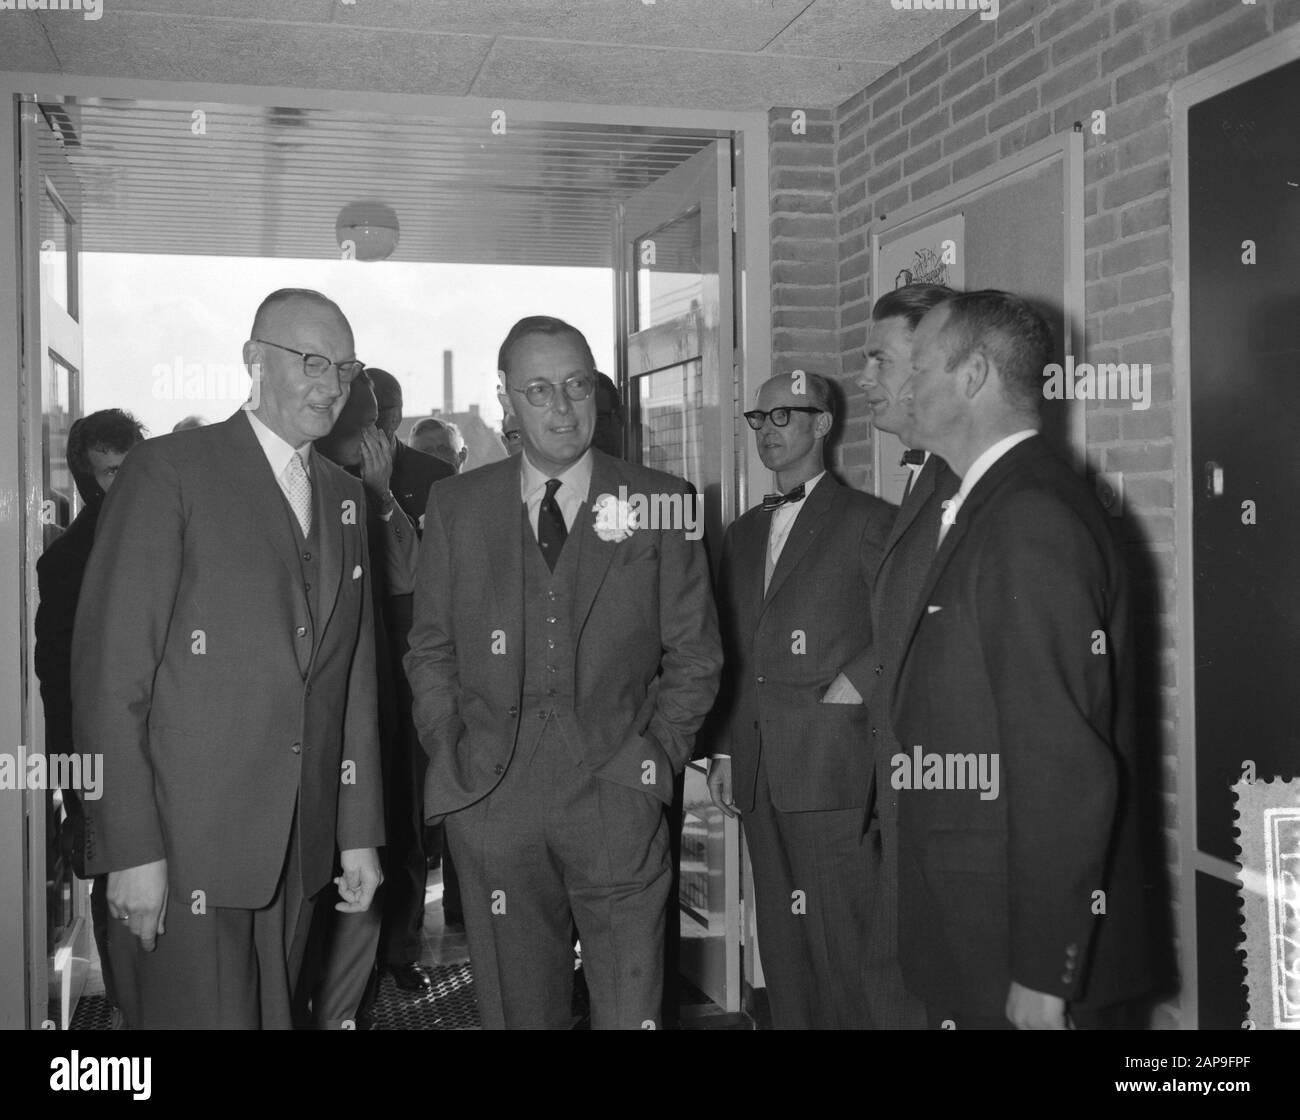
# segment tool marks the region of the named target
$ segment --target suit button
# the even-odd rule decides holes
[[[555,591],[547,591],[547,599],[554,601],[557,597]]]
[[[1066,984],[1072,983],[1074,977],[1072,972],[1067,971],[1062,974],[1060,978],[1061,983]]]
[[[306,634],[306,628],[302,626],[297,627],[295,632],[297,637],[304,637]]]
[[[494,768],[494,773],[497,775],[501,775],[504,771],[505,768],[504,765],[497,763]]]
[[[765,682],[765,676],[761,675],[757,677],[757,683],[761,684]]]
[[[312,691],[312,686],[310,683],[306,685],[305,692],[308,695],[310,695]]]
[[[309,552],[305,552],[301,555],[304,562],[311,562],[312,558],[312,554]]]
[[[872,726],[870,733],[872,737],[878,737],[878,729]]]
[[[553,673],[557,672],[556,666],[547,664],[546,668],[548,672]]]
[[[309,582],[304,585],[306,591],[311,592],[312,586]]]
[[[553,615],[545,617],[548,624],[555,624],[558,622],[558,618]]]
[[[517,706],[511,706],[508,710],[508,715],[513,716],[518,715],[519,710]]]
[[[876,675],[881,675],[883,672],[883,665],[877,664],[873,670]]]
[[[294,742],[291,746],[292,753],[299,754],[301,753],[301,744],[298,742]]]

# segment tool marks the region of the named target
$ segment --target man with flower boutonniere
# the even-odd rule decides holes
[[[583,334],[562,320],[538,316],[515,323],[498,352],[502,394],[518,423],[523,453],[448,480],[430,491],[406,668],[413,690],[415,723],[430,764],[425,789],[426,817],[443,820],[458,870],[478,1006],[484,1028],[567,1028],[572,1026],[573,925],[580,936],[594,1030],[659,1028],[671,870],[665,807],[717,692],[722,656],[706,556],[687,486],[678,478],[615,459],[591,446],[597,418],[595,364]]]
[[[777,1029],[859,1028],[872,1026],[864,978],[870,911],[868,848],[863,843],[861,823],[872,771],[868,713],[862,697],[870,695],[875,677],[869,593],[893,519],[893,506],[839,483],[824,467],[824,445],[835,424],[833,389],[824,377],[798,370],[764,382],[754,409],[744,414],[756,438],[759,457],[775,477],[776,491],[731,524],[724,539],[718,601],[725,643],[728,705],[710,766],[709,787],[714,803],[729,816],[741,815],[754,879],[757,931],[772,1023]]]

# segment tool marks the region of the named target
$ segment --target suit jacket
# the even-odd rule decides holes
[[[1145,993],[1153,976],[1143,895],[1151,876],[1144,872],[1133,807],[1135,755],[1130,608],[1124,558],[1093,495],[1038,435],[1012,448],[972,489],[931,565],[913,613],[892,708],[898,739],[909,756],[918,744],[926,754],[999,757],[999,796],[984,800],[977,789],[905,789],[900,792],[900,959],[908,987],[943,1014],[1001,1016],[1010,981],[1093,1008]]]
[[[455,476],[456,472],[451,465],[436,457],[417,450],[399,440],[395,448],[392,472],[389,485],[394,498],[418,529],[422,531],[421,519],[426,509],[429,490],[436,481]]]
[[[716,751],[732,755],[733,796],[741,811],[752,810],[761,749],[774,806],[783,811],[845,809],[865,804],[873,760],[867,743],[868,711],[866,705],[824,704],[820,701],[830,683],[843,671],[865,700],[874,686],[870,590],[895,510],[879,499],[844,486],[827,473],[799,508],[764,596],[763,582],[772,513],[757,507],[740,516],[725,534],[719,582],[727,654],[728,710]]]
[[[601,494],[686,494],[686,484],[672,476],[618,460],[594,449],[589,498],[572,527],[566,547],[580,546],[574,614],[574,722],[587,765],[602,778],[657,795],[666,805],[672,801],[673,775],[685,769],[696,732],[713,703],[721,671],[721,649],[703,540],[689,541],[681,529],[641,528],[621,542],[603,541],[595,534],[593,505]],[[415,700],[415,724],[430,762],[425,789],[426,816],[435,818],[468,806],[490,793],[510,764],[521,721],[523,670],[524,575],[521,532],[520,461],[514,457],[487,465],[436,485],[430,492],[415,595],[415,618],[405,663]],[[643,784],[642,762],[655,760],[653,785]],[[493,632],[505,634],[506,655],[493,654]]]
[[[44,709],[46,755],[75,753],[72,730],[71,662],[74,621],[85,569],[90,555],[102,499],[97,498],[86,504],[68,528],[45,549],[36,564],[40,600],[35,619],[34,662]],[[71,823],[72,859],[75,872],[84,879],[84,823],[80,791],[66,790],[65,797]]]
[[[319,528],[320,615],[312,621],[287,503],[242,409],[223,423],[149,440],[132,450],[105,501],[77,612],[73,650],[74,739],[83,749],[103,752],[104,797],[87,805],[86,861],[91,874],[123,869],[166,858],[173,889],[205,891],[207,905],[258,909],[272,901],[296,812],[303,888],[309,896],[329,881],[335,850],[379,846],[383,839],[375,686],[375,648],[362,485],[312,449],[310,457],[315,523]],[[350,761],[352,781],[340,780],[342,761]]]

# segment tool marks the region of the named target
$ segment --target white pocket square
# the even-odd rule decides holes
[[[354,567],[352,574],[352,578],[355,580],[361,578],[362,574],[362,567],[358,565]]]
[[[941,605],[927,605],[927,613],[930,614],[937,613],[943,609]]]

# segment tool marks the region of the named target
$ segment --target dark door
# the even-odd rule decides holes
[[[1189,111],[1190,350],[1193,471],[1197,845],[1200,851],[1225,861],[1235,861],[1233,785],[1251,762],[1259,779],[1300,776],[1300,392],[1300,63],[1295,61],[1198,104]],[[1199,1025],[1203,1028],[1239,1028],[1247,1016],[1235,884],[1205,873],[1197,875]],[[1254,243],[1255,264],[1243,263],[1247,240]]]

